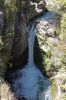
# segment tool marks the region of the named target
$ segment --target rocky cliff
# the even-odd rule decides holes
[[[35,0],[37,1],[30,0],[32,1],[28,0],[29,1],[22,0],[18,1],[20,0],[17,0],[17,4],[16,2],[17,8],[16,18],[15,25],[15,32],[14,30],[15,34],[14,39],[12,47],[12,52],[11,53],[14,60],[16,59],[18,62],[17,58],[18,60],[24,52],[27,46],[28,33],[28,29],[27,29],[29,21],[30,20],[37,16],[38,16],[42,13],[46,11],[45,2],[44,0]]]

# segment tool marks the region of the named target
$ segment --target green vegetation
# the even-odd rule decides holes
[[[48,6],[48,9],[56,11],[57,13],[60,14],[61,18],[60,18],[60,27],[56,28],[55,31],[56,31],[56,34],[55,35],[57,37],[58,36],[59,41],[57,45],[53,45],[51,44],[51,46],[52,48],[50,48],[50,53],[49,54],[52,55],[50,57],[47,56],[48,53],[44,54],[43,63],[44,64],[46,71],[48,73],[49,76],[49,72],[51,76],[51,73],[50,72],[59,72],[60,73],[61,72],[62,73],[66,72],[66,12],[65,11],[66,10],[66,0],[50,0],[56,3],[56,4],[59,4],[60,7],[60,10],[57,10],[57,9],[55,10],[55,8],[53,7]],[[59,76],[61,79],[60,80],[61,80],[61,83],[60,84],[61,84],[61,91],[62,91],[62,94],[60,100],[66,100],[66,94],[65,93],[66,92],[66,85],[65,84],[66,84],[66,79],[65,79],[65,76],[62,79],[61,76]],[[52,80],[52,87],[51,87],[52,95],[53,97],[56,97],[57,93],[58,90],[57,90],[57,82],[56,82],[56,79]],[[53,53],[56,53],[57,52],[57,54],[54,55]],[[61,84],[62,82],[65,82],[63,84]],[[53,49],[53,48],[56,48],[56,49]],[[53,58],[53,60],[50,59]],[[57,60],[58,60],[58,63]],[[46,41],[45,42],[46,43]],[[59,50],[57,51],[57,50]],[[54,56],[52,57],[52,56]],[[54,58],[56,58],[54,59]],[[52,75],[53,76],[53,74]],[[54,98],[53,99],[54,100]],[[56,10],[57,10],[57,11]],[[56,51],[56,52],[55,51]],[[51,53],[51,54],[50,54]],[[59,64],[59,65],[58,64]],[[56,100],[56,99],[55,100]]]
[[[66,0],[50,0],[53,2],[58,4],[63,7],[66,7]]]
[[[48,43],[46,38],[44,44],[44,45],[48,45],[47,48],[47,50],[49,45],[50,49],[46,54],[45,56],[44,54],[43,63],[45,67],[47,72],[48,72],[53,69],[54,69],[54,71],[58,69],[56,68],[60,68],[64,69],[62,68],[66,69],[66,15],[65,11],[66,7],[66,0],[51,0],[54,4],[58,4],[60,7],[60,11],[57,11],[58,15],[59,13],[61,17],[61,19],[59,19],[60,21],[59,25],[60,23],[60,27],[57,27],[53,30],[55,31],[54,34],[56,37],[59,37],[59,41],[57,45],[56,45],[52,43],[51,45],[49,41]],[[55,53],[53,51],[54,49],[52,48],[56,48],[56,51],[58,48],[58,54],[56,55],[52,54]],[[56,58],[56,61],[52,61],[51,58],[53,56],[54,56],[53,59]],[[55,10],[55,8],[54,9],[49,6],[46,7],[51,8],[51,10]],[[58,64],[56,63],[60,63],[60,65],[56,65]],[[47,1],[51,2],[49,0]],[[52,6],[54,7],[56,6]],[[48,56],[49,55],[51,56]],[[58,59],[58,62],[57,61]]]
[[[4,33],[5,34],[9,35],[12,34],[14,29],[13,30],[14,26],[13,27],[15,19],[16,7],[16,0],[0,0],[0,10],[2,10],[4,14],[4,31],[3,29]]]
[[[61,21],[61,34],[64,40],[66,37],[66,13],[63,13]]]
[[[53,100],[56,98],[57,93],[58,89],[56,80],[52,80],[52,85],[51,89],[52,95]]]
[[[56,0],[56,1],[60,6],[65,7],[66,7],[66,0]]]

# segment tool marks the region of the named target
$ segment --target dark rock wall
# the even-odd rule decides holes
[[[21,65],[19,64],[18,64],[18,60],[20,59],[22,54],[24,54],[25,57],[22,57],[22,61],[21,62],[23,62],[26,57],[27,59],[27,56],[25,52],[26,51],[28,50],[26,50],[27,46],[28,35],[28,31],[27,27],[30,19],[31,19],[36,16],[40,14],[46,10],[45,6],[45,2],[40,0],[38,0],[38,3],[37,0],[36,1],[32,1],[32,0],[31,1],[29,0],[25,1],[27,0],[19,0],[21,1],[17,0],[16,4],[17,6],[17,10],[15,24],[15,28],[14,32],[15,32],[13,43],[11,53],[11,55],[13,59],[13,61],[15,65]],[[37,9],[42,9],[39,13],[36,9],[37,6]],[[20,60],[19,62],[20,64]]]
[[[24,53],[25,49],[27,46],[27,34],[28,36],[27,24],[29,20],[29,0],[16,0],[16,4],[17,10],[16,14],[15,23],[14,34],[15,32],[13,43],[11,53],[11,57],[12,55],[13,59],[17,59],[22,55],[20,54]]]
[[[3,24],[4,16],[2,11],[0,11],[0,37],[2,34]]]

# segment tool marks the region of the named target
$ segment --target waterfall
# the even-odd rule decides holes
[[[33,25],[32,27],[29,31],[28,46],[28,50],[29,48],[28,53],[28,65],[31,66],[35,63],[34,62],[33,54],[34,56],[33,51],[34,44],[35,36],[35,30]]]
[[[29,25],[30,29],[28,28],[29,29],[28,44],[28,63],[22,68],[23,69],[17,70],[18,76],[19,77],[14,79],[16,80],[12,80],[12,86],[13,90],[18,98],[21,97],[27,98],[25,99],[27,100],[52,100],[51,97],[51,86],[50,82],[48,78],[44,76],[43,75],[42,73],[36,65],[35,66],[34,59],[34,53],[33,55],[34,51],[33,49],[34,47],[34,42],[36,33],[35,30],[36,32],[35,21],[30,28],[30,26]],[[44,17],[43,15],[43,19],[47,17],[46,16]],[[15,77],[15,73],[16,73],[15,71],[14,75]]]
[[[42,75],[41,71],[38,69],[34,63],[34,61],[33,54],[34,56],[33,52],[35,51],[33,51],[35,36],[35,29],[36,29],[34,24],[33,24],[29,31],[28,46],[28,62],[24,67],[24,68],[18,71],[19,75],[20,75],[18,79],[14,81],[13,79],[13,87],[15,94],[19,97],[24,97],[28,99],[26,100],[51,100],[50,89],[50,83],[48,79]]]

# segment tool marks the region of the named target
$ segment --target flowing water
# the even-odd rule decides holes
[[[33,55],[33,51],[35,36],[35,31],[36,31],[34,27],[34,25],[32,25],[32,27],[29,31],[28,47],[29,48],[28,59],[28,64],[24,66],[24,68],[23,69],[18,71],[17,73],[19,74],[19,78],[11,81],[13,82],[12,86],[16,95],[18,96],[16,97],[24,97],[28,100],[51,100],[51,96],[50,83],[48,79],[42,75],[41,71],[38,69],[34,63]]]
[[[48,78],[44,77],[42,73],[35,64],[34,61],[34,56],[33,52],[34,54],[33,46],[34,48],[34,43],[36,32],[36,27],[34,22],[31,27],[32,28],[29,28],[28,44],[28,62],[24,67],[24,68],[19,70],[16,72],[18,74],[17,77],[18,78],[13,79],[12,82],[12,86],[13,90],[17,97],[21,97],[23,98],[24,96],[25,100],[52,100],[51,95],[51,86],[50,82]],[[55,17],[53,16],[57,15],[53,12],[47,12],[47,13],[38,19],[43,20],[49,21]],[[14,74],[16,73],[13,74],[12,75],[12,76],[16,75]],[[22,100],[21,98],[20,100]]]

